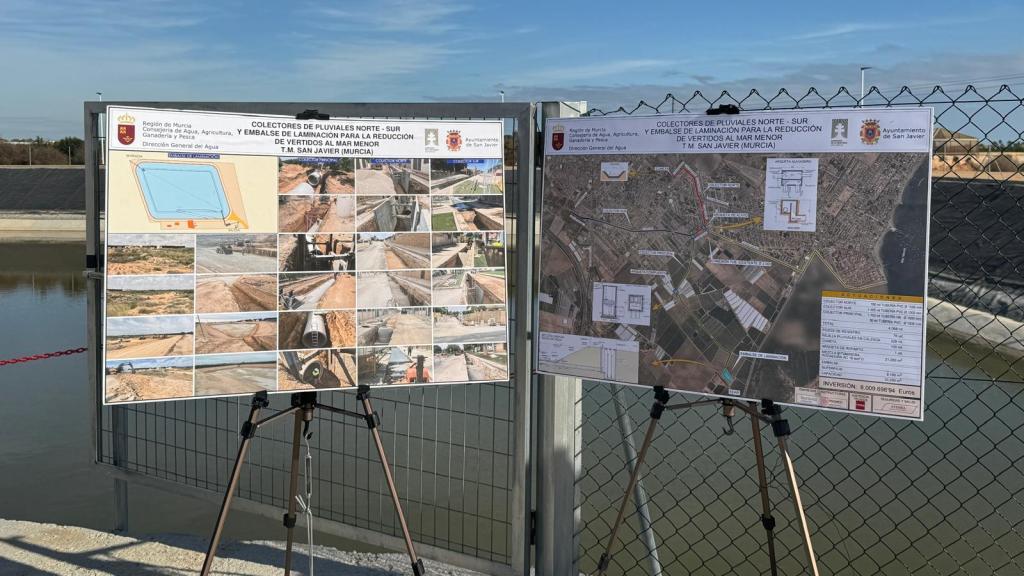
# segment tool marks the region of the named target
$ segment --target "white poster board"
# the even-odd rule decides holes
[[[923,407],[932,110],[920,109],[777,111],[723,115],[681,115],[552,119],[546,123],[536,362],[540,372],[753,400],[768,399],[782,403],[899,418],[922,419]]]
[[[291,117],[139,108],[108,107],[104,321],[105,404],[372,385],[415,385],[504,380],[508,378],[503,133],[500,121],[384,121],[360,119],[300,120]]]

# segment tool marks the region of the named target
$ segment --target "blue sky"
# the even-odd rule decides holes
[[[226,100],[371,101],[496,100],[503,89],[508,100],[581,99],[603,108],[631,105],[642,98],[657,101],[668,91],[685,95],[696,89],[716,94],[723,88],[774,92],[783,87],[803,91],[811,84],[829,91],[842,84],[859,91],[859,65],[869,65],[868,82],[883,87],[952,84],[998,85],[1002,77],[1024,84],[1024,57],[1018,28],[1024,14],[1022,3],[908,2],[705,2],[592,2],[582,5],[559,2],[470,2],[462,0],[383,0],[371,2],[194,2],[187,0],[4,0],[0,9],[0,137],[59,136],[81,133],[81,102],[101,90],[107,100]]]

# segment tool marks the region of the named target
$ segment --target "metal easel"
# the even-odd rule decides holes
[[[288,499],[288,509],[283,518],[287,533],[284,570],[284,575],[289,576],[291,571],[294,531],[297,519],[296,515],[300,461],[300,446],[317,409],[364,420],[372,435],[402,532],[414,576],[423,576],[426,572],[421,559],[417,556],[386,455],[379,430],[379,418],[373,410],[369,397],[369,386],[362,385],[357,388],[357,400],[362,404],[363,414],[319,403],[315,391],[299,392],[292,394],[290,407],[259,420],[260,410],[269,407],[267,391],[258,392],[253,398],[248,419],[243,424],[240,431],[242,439],[201,571],[201,576],[209,575],[220,542],[230,506],[236,491],[242,466],[253,438],[260,427],[290,415],[294,415],[294,428],[291,458],[290,483]],[[312,506],[308,501],[303,506]]]
[[[806,516],[800,496],[798,483],[792,461],[788,451],[787,438],[790,434],[789,422],[781,417],[781,407],[770,400],[762,400],[759,411],[757,402],[737,402],[727,398],[712,398],[677,404],[669,405],[670,393],[662,386],[654,386],[655,401],[650,411],[650,420],[622,499],[605,550],[598,563],[598,576],[603,576],[608,569],[619,530],[624,520],[630,497],[639,480],[641,468],[654,438],[658,423],[665,411],[681,410],[709,404],[721,404],[728,426],[726,434],[733,434],[732,420],[736,407],[750,415],[762,510],[761,520],[766,533],[771,574],[777,576],[777,561],[775,552],[774,531],[776,523],[771,511],[761,436],[761,421],[770,424],[777,441],[785,469],[809,564],[810,573],[814,576],[820,576]]]

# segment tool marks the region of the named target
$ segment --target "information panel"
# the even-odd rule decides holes
[[[506,380],[508,376],[504,203],[503,128],[499,121],[382,121],[362,119],[298,120],[291,117],[108,107],[104,324],[105,404],[366,385],[414,385]]]
[[[923,418],[924,366],[932,110],[919,108],[902,110],[839,109],[815,111],[777,111],[731,115],[682,115],[555,119],[546,124],[536,367],[539,371],[635,385],[659,385],[684,391],[910,419]]]

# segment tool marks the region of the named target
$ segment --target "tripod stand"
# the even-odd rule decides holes
[[[258,420],[261,410],[269,406],[268,393],[262,390],[253,397],[248,418],[241,427],[240,434],[242,438],[238,452],[201,571],[201,576],[208,576],[220,542],[230,506],[235,494],[243,462],[247,454],[251,441],[259,428],[294,413],[294,425],[288,501],[288,510],[282,519],[287,531],[284,576],[290,576],[294,535],[294,529],[297,520],[296,507],[299,479],[300,445],[309,428],[317,409],[364,420],[373,437],[402,532],[414,575],[421,576],[425,573],[424,565],[417,555],[406,521],[378,428],[380,421],[369,400],[369,386],[358,386],[356,399],[362,404],[363,414],[322,404],[317,401],[317,392],[298,392],[291,395],[291,407]]]
[[[761,436],[761,421],[769,423],[777,440],[784,465],[812,576],[819,576],[816,559],[792,461],[789,455],[786,439],[790,433],[788,421],[781,418],[781,408],[769,400],[762,400],[760,414],[755,402],[739,403],[729,399],[706,399],[673,405],[669,405],[670,396],[663,386],[654,386],[655,401],[651,408],[649,424],[633,468],[604,552],[598,562],[598,576],[604,576],[609,566],[618,532],[624,520],[630,496],[639,480],[640,471],[653,440],[658,422],[665,411],[681,410],[703,405],[721,403],[729,427],[725,434],[733,434],[732,418],[737,407],[750,415],[762,510],[761,521],[766,532],[771,574],[777,576],[777,566],[774,537],[775,520],[771,512]]]

